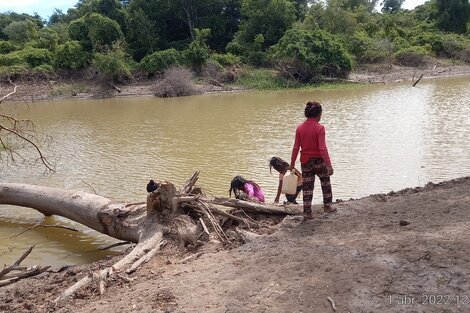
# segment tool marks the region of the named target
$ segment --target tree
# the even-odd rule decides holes
[[[28,119],[19,119],[13,116],[2,112],[0,115],[0,166],[7,166],[11,164],[16,165],[33,165],[38,162],[42,163],[47,171],[54,171],[54,167],[45,156],[42,151],[40,144],[46,142],[48,138],[35,130],[34,124]],[[18,86],[9,79],[9,83],[13,88],[10,92],[0,97],[0,104],[16,93]],[[37,158],[32,158],[29,152],[32,149],[37,156]]]
[[[210,56],[207,41],[210,36],[210,29],[194,29],[195,38],[184,52],[185,59],[194,67],[198,69],[203,65]]]
[[[404,2],[404,0],[384,0],[382,3],[382,12],[387,13],[395,13],[399,10],[400,10]]]
[[[95,53],[93,61],[94,65],[98,68],[103,80],[107,81],[109,80],[113,80],[116,82],[121,82],[132,77],[131,68],[130,66],[131,60],[129,56],[125,51],[122,42],[116,41],[112,46],[112,48],[106,51]]]
[[[466,33],[467,29],[467,24],[469,20],[470,14],[470,9],[469,0],[436,0],[437,11],[436,24],[440,29],[451,32],[462,33]]]
[[[353,10],[358,8],[361,6],[367,8],[371,13],[375,8],[375,7],[379,1],[380,0],[327,0],[327,6],[332,6],[336,7],[338,6],[344,9],[349,10]]]
[[[76,70],[81,69],[89,65],[91,58],[91,54],[85,51],[82,45],[77,41],[69,41],[61,45],[58,46],[54,59],[54,67],[58,69]]]
[[[273,47],[274,52],[273,57],[277,61],[282,73],[291,79],[295,79],[303,82],[307,82],[317,78],[321,75],[341,77],[346,77],[352,68],[352,62],[351,58],[347,52],[337,40],[330,34],[324,31],[319,30],[314,32],[310,31],[295,29],[291,29],[286,32],[277,45]]]
[[[101,15],[97,13],[92,13],[71,22],[68,29],[70,39],[78,41],[88,50],[105,50],[111,47],[114,42],[123,39],[123,34],[118,23],[110,18]]]
[[[234,41],[242,46],[253,43],[257,35],[262,35],[263,39],[263,50],[277,43],[286,30],[290,28],[296,19],[296,12],[294,4],[287,0],[242,0],[240,29],[235,36]]]
[[[23,44],[37,37],[37,33],[39,28],[38,25],[28,18],[27,20],[11,22],[9,25],[4,28],[4,32],[8,37],[12,41]]]
[[[194,186],[200,173],[196,172],[182,187],[177,189],[172,183],[166,182],[161,183],[156,190],[149,193],[146,202],[133,203],[112,201],[105,197],[78,191],[73,191],[56,188],[10,183],[0,183],[0,204],[14,205],[32,208],[47,216],[58,215],[82,224],[102,233],[121,240],[138,243],[128,254],[111,266],[100,270],[92,275],[87,275],[65,290],[54,300],[56,304],[68,298],[81,289],[98,280],[100,295],[106,291],[106,280],[116,274],[120,276],[134,272],[158,253],[164,239],[172,245],[183,247],[189,244],[203,244],[212,238],[227,246],[234,241],[227,236],[226,230],[231,228],[240,238],[253,237],[257,235],[242,229],[248,227],[259,227],[258,223],[251,218],[243,218],[250,212],[267,214],[286,215],[300,214],[299,208],[273,206],[226,198],[206,198],[199,187]],[[229,223],[220,224],[216,215],[224,217]],[[228,208],[237,208],[237,212],[219,209],[220,206]]]
[[[153,53],[157,47],[159,37],[158,36],[156,26],[154,21],[150,20],[146,13],[140,7],[139,9],[132,11],[129,18],[130,20],[127,37],[129,44],[133,53],[134,58],[139,61],[144,57],[149,54]]]

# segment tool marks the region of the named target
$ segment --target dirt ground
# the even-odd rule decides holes
[[[299,216],[285,218],[271,235],[263,235],[248,243],[228,250],[205,246],[198,251],[201,255],[182,264],[177,261],[195,252],[164,254],[156,257],[131,276],[132,282],[117,277],[109,283],[107,292],[99,297],[97,282],[57,308],[50,303],[60,292],[91,271],[115,262],[111,259],[86,266],[68,268],[56,273],[46,273],[0,289],[0,312],[228,312],[335,312],[329,298],[333,301],[337,312],[470,312],[470,176],[436,184],[429,183],[423,188],[406,189],[396,192],[369,196],[361,199],[337,203],[338,212],[332,215],[318,214],[318,219],[305,221]]]

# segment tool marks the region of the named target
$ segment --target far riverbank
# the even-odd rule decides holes
[[[470,76],[470,64],[462,64],[456,65],[444,61],[421,68],[394,66],[390,69],[385,65],[362,65],[349,75],[348,80],[327,80],[321,83],[300,85],[295,83],[286,85],[279,81],[276,70],[244,69],[236,83],[224,84],[212,81],[202,80],[195,82],[195,94],[219,93],[228,92],[237,92],[253,90],[280,89],[299,89],[303,90],[346,88],[366,86],[372,84],[386,84],[409,81],[412,85],[422,76],[422,80],[450,77]],[[157,79],[142,79],[133,81],[126,84],[117,84],[113,86],[94,79],[81,79],[77,80],[67,79],[31,79],[16,81],[17,87],[16,93],[10,96],[6,101],[31,103],[38,101],[46,101],[72,99],[78,99],[138,97],[153,97],[157,90]],[[1,96],[13,91],[13,85],[3,81],[0,86],[2,92]]]

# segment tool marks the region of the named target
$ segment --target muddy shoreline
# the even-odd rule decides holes
[[[127,84],[117,84],[119,92],[107,84],[96,80],[50,79],[30,79],[17,81],[17,93],[8,98],[6,102],[13,102],[32,103],[38,101],[46,101],[76,99],[92,99],[138,97],[151,97],[155,95],[157,81],[153,79],[143,79],[134,81]],[[344,83],[355,83],[363,85],[374,84],[386,84],[410,81],[410,85],[417,81],[422,74],[422,80],[452,77],[470,76],[470,64],[459,65],[449,64],[444,61],[441,63],[431,64],[426,67],[418,68],[395,66],[391,69],[384,65],[362,65],[352,72]],[[200,94],[247,91],[251,89],[234,84],[216,85],[200,82],[195,84],[196,94]],[[13,91],[13,86],[7,82],[0,82],[0,89],[3,94]],[[305,85],[304,89],[314,89],[316,85]],[[342,88],[340,83],[336,88]]]
[[[158,255],[127,280],[116,278],[109,282],[106,293],[100,297],[97,283],[81,291],[73,298],[59,306],[54,306],[51,301],[66,288],[88,273],[112,264],[118,257],[82,266],[66,268],[56,272],[47,272],[0,289],[0,312],[268,312],[334,312],[328,298],[334,301],[338,312],[403,312],[405,306],[411,312],[465,312],[470,310],[470,243],[468,239],[468,228],[470,224],[470,176],[434,184],[429,183],[423,187],[413,188],[337,203],[338,213],[333,215],[321,214],[317,206],[319,217],[311,221],[303,221],[301,217],[289,217],[276,226],[273,233],[264,235],[239,247],[228,250],[215,246],[204,246],[196,251],[173,250]],[[177,262],[194,253],[200,254],[186,263]],[[434,302],[441,294],[444,298],[446,304],[438,305]],[[403,300],[412,298],[414,303],[402,304]]]

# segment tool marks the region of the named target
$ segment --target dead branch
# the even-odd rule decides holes
[[[23,278],[31,277],[42,273],[51,267],[50,266],[40,267],[42,266],[35,265],[31,267],[26,268],[20,266],[21,262],[29,255],[35,246],[33,245],[26,251],[23,254],[15,263],[9,266],[5,266],[0,272],[0,287],[8,285],[17,281]],[[18,272],[20,273],[13,274],[13,272]]]
[[[11,239],[15,238],[25,233],[26,232],[39,227],[50,228],[59,228],[68,230],[76,232],[78,232],[78,230],[70,227],[58,225],[42,225],[40,224],[41,222],[38,223],[24,230],[8,238]]]
[[[423,77],[424,76],[424,72],[423,74],[421,74],[417,81],[413,83],[412,87],[413,85],[413,87],[417,85]]]
[[[193,259],[197,259],[198,258],[205,253],[201,252],[198,252],[198,253],[193,254],[176,262],[176,264],[185,264],[189,261]]]
[[[298,205],[283,205],[285,206],[264,204],[246,201],[237,199],[222,197],[217,197],[213,199],[203,199],[206,203],[235,208],[241,209],[247,211],[247,212],[280,215],[298,215],[302,214],[302,208]]]
[[[23,254],[13,265],[6,267],[1,271],[0,272],[0,279],[14,269],[19,267],[20,263],[29,255],[35,246],[36,245],[32,245],[27,251],[26,250]]]
[[[327,297],[327,299],[330,303],[333,309],[333,311],[337,312],[336,311],[336,307],[335,303],[331,297]]]
[[[113,84],[107,81],[105,83],[107,84],[120,93],[122,90]]]
[[[124,245],[131,244],[131,242],[129,241],[123,241],[125,242],[120,242],[116,243],[106,246],[98,248],[98,250],[102,251],[110,249],[116,247]]]
[[[10,77],[8,80],[10,84],[12,84],[14,87],[13,91],[9,93],[1,98],[0,99],[0,103],[1,103],[5,100],[11,96],[16,93],[17,89],[17,85],[11,81]]]
[[[0,124],[0,133],[3,129],[4,130],[15,135],[28,143],[33,146],[39,155],[41,161],[46,168],[52,172],[56,171],[55,170],[52,164],[50,164],[48,160],[45,158],[37,144],[33,142],[33,141],[22,135],[16,130],[11,128],[6,127]]]

